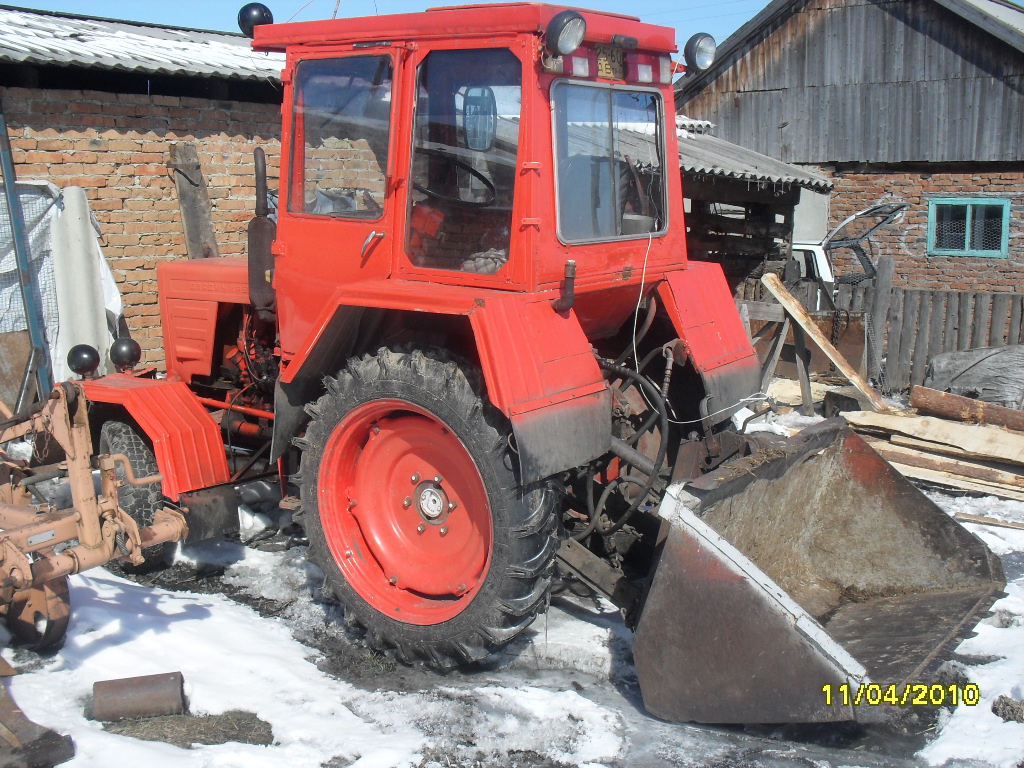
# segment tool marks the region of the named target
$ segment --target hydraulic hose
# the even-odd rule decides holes
[[[613,365],[621,365],[630,355],[645,337],[653,323],[657,312],[657,301],[652,296],[649,301],[648,310],[641,328],[637,331],[631,343],[614,362]],[[642,366],[638,366],[637,370],[642,370]]]
[[[647,482],[643,484],[642,491],[622,516],[607,529],[600,529],[601,536],[609,536],[623,527],[633,515],[653,489],[667,455],[668,441],[669,419],[665,400],[658,388],[635,371],[598,358],[598,363],[602,369],[618,376],[631,379],[646,392],[650,400],[658,409],[661,434],[659,449],[653,464],[654,472],[649,475]],[[588,526],[591,531],[597,526],[596,522],[607,498],[608,488],[612,487],[611,483],[605,490]]]

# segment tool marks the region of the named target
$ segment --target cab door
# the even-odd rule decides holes
[[[284,103],[292,110],[288,130],[282,137],[282,179],[285,183],[280,206],[275,272],[282,350],[286,358],[297,352],[336,293],[344,284],[388,276],[396,234],[396,206],[393,175],[396,113],[394,106],[396,54],[389,47],[328,57],[298,58],[291,70],[291,84]]]

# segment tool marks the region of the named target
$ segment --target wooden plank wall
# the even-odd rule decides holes
[[[1021,324],[1024,313],[1024,294],[911,290],[893,287],[887,322],[886,362],[882,384],[884,393],[897,392],[924,383],[928,359],[942,352],[983,347],[1024,344],[1024,329]]]

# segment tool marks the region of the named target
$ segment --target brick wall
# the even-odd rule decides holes
[[[95,91],[0,88],[18,179],[44,179],[60,187],[83,186],[102,228],[101,244],[121,291],[129,327],[144,350],[143,363],[163,367],[164,357],[156,292],[155,267],[162,261],[186,257],[183,228],[174,184],[167,167],[170,146],[177,141],[195,142],[205,175],[220,255],[241,256],[245,254],[246,228],[254,209],[255,189],[252,153],[256,145],[266,148],[271,189],[276,188],[279,165],[280,106],[160,95],[119,94]]]
[[[895,262],[894,285],[919,289],[1024,292],[1024,170],[1005,170],[945,172],[919,171],[913,172],[878,172],[860,173],[837,171],[829,174],[837,186],[831,200],[830,226],[835,226],[846,217],[873,204],[901,200],[910,204],[901,221],[871,237],[876,249],[872,255],[890,254]],[[928,207],[930,198],[994,197],[1011,199],[1008,259],[982,258],[957,258],[927,255]],[[839,263],[839,272],[853,270],[849,263]]]

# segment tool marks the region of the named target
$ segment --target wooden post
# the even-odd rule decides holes
[[[792,327],[794,342],[796,364],[801,391],[804,415],[813,416],[814,412],[813,394],[809,377],[809,368],[810,356],[807,349],[804,330],[797,324]]]
[[[787,314],[782,322],[775,324],[776,334],[762,367],[761,378],[761,391],[766,393],[775,374],[780,356],[790,328],[791,322]]]
[[[894,273],[894,261],[890,255],[883,255],[879,260],[877,267],[877,274],[875,280],[874,294],[868,316],[870,322],[868,340],[870,349],[868,375],[878,380],[880,374],[886,331],[886,324],[892,293],[892,284]]]
[[[204,177],[195,145],[188,142],[181,142],[171,145],[168,167],[172,170],[183,221],[187,252],[190,259],[215,257],[219,255],[213,227],[211,206]]]

